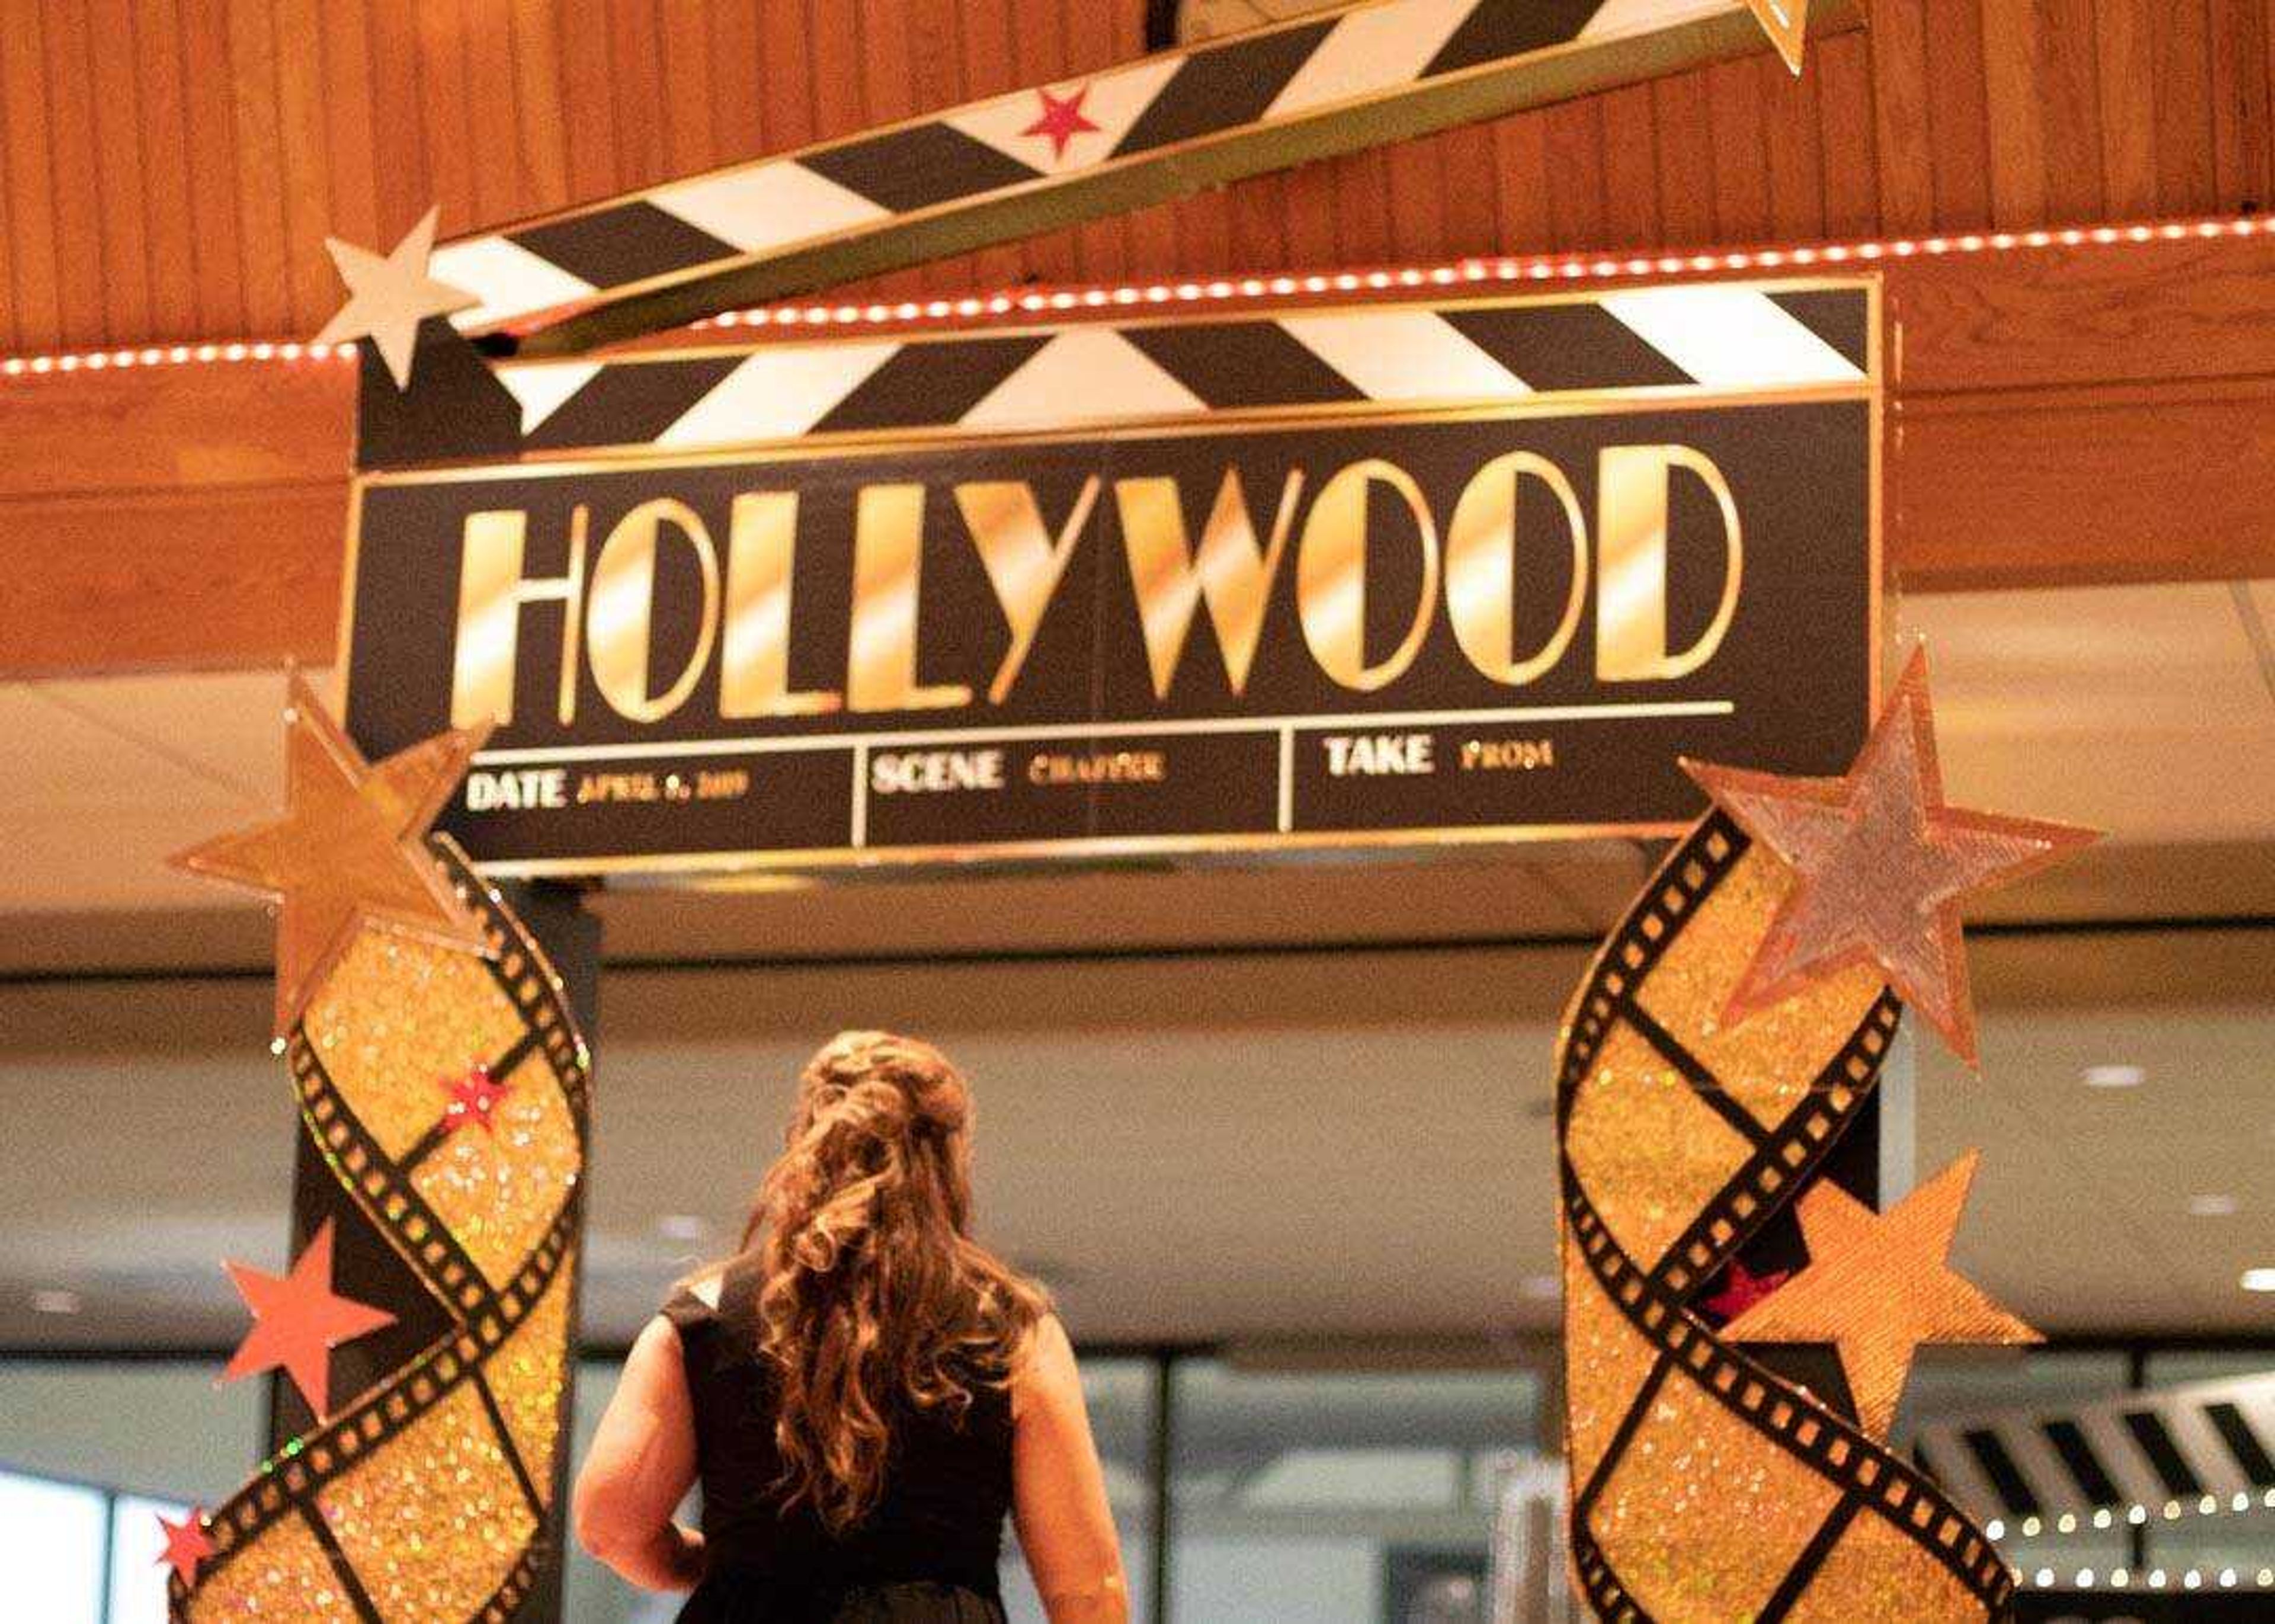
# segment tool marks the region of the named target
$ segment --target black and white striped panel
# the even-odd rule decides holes
[[[616,291],[781,256],[819,243],[875,231],[903,218],[1060,181],[1187,144],[1299,122],[1350,104],[1385,98],[1497,62],[1588,39],[1610,39],[1746,10],[1742,0],[1373,0],[1368,4],[1134,62],[1078,80],[1012,93],[921,120],[673,183],[506,230],[445,243],[432,255],[431,275],[480,300],[451,319],[463,332],[535,325],[531,317],[608,300]],[[1079,97],[1079,119],[1052,129],[1044,93],[1062,102]]]
[[[614,361],[503,362],[495,375],[519,404],[525,451],[636,445],[674,450],[848,434],[954,429],[983,434],[1171,419],[1258,407],[1374,404],[1423,406],[1644,390],[1670,397],[1855,387],[1868,379],[1870,295],[1866,285],[1701,283],[1516,301],[1378,306],[1159,324],[1097,325],[961,336],[860,339],[634,356]]]
[[[2136,1507],[2155,1512],[2173,1503],[2190,1511],[2269,1504],[2275,1494],[2275,1371],[2263,1375],[2137,1394],[2059,1415],[2018,1411],[1923,1427],[1914,1441],[1921,1462],[1979,1520],[2052,1524],[2059,1517],[2109,1509],[2122,1516]]]

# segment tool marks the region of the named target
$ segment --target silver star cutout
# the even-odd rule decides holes
[[[465,291],[435,280],[427,274],[439,215],[439,206],[431,208],[385,257],[332,237],[324,243],[351,296],[317,336],[317,343],[337,343],[371,337],[399,391],[409,388],[417,330],[423,319],[476,306],[481,300]]]

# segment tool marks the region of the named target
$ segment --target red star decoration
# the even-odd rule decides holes
[[[334,1224],[327,1219],[284,1277],[277,1277],[231,1261],[223,1265],[256,1320],[222,1374],[223,1383],[277,1367],[283,1369],[320,1419],[329,1414],[329,1356],[331,1348],[395,1322],[395,1316],[332,1292]]]
[[[1788,1280],[1791,1271],[1772,1271],[1758,1276],[1750,1273],[1739,1259],[1734,1258],[1728,1266],[1722,1291],[1704,1300],[1704,1305],[1723,1321],[1731,1321],[1773,1292]]]
[[[1053,95],[1047,88],[1037,89],[1042,108],[1035,122],[1020,132],[1024,137],[1047,136],[1052,142],[1054,162],[1063,161],[1068,147],[1077,133],[1099,132],[1102,128],[1086,117],[1081,110],[1090,87],[1086,83],[1063,99]]]
[[[1875,963],[1899,995],[1916,1008],[1963,1060],[1976,1064],[1976,1027],[1967,975],[1959,903],[1962,898],[2043,869],[2098,835],[2072,826],[1951,808],[1943,802],[1924,648],[1915,653],[1848,774],[1831,779],[1787,777],[1685,760],[1684,768],[1746,832],[1774,852],[1793,872],[1793,883],[1723,1013],[1724,1023],[1735,1023],[1854,963]]]
[[[510,1083],[494,1080],[487,1065],[477,1061],[458,1077],[440,1079],[440,1084],[450,1095],[443,1112],[443,1128],[446,1134],[475,1123],[494,1136],[495,1108],[510,1091]]]
[[[178,1525],[160,1514],[157,1519],[164,1534],[165,1550],[158,1560],[161,1565],[170,1566],[185,1588],[194,1587],[197,1569],[202,1560],[214,1554],[215,1547],[203,1527],[205,1514],[202,1508],[195,1508]]]

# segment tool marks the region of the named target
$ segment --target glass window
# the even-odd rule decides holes
[[[1155,1429],[1155,1364],[1149,1359],[1094,1356],[1079,1360],[1085,1395],[1100,1454],[1131,1593],[1131,1619],[1141,1624],[1151,1617],[1151,1460]],[[1007,1530],[1001,1581],[1007,1613],[1013,1624],[1041,1624],[1044,1615],[1017,1549],[1015,1536]]]
[[[266,1382],[256,1379],[215,1386],[224,1353],[208,1360],[122,1361],[79,1359],[0,1361],[0,1460],[11,1468],[170,1499],[193,1499],[210,1506],[237,1487],[259,1460],[265,1440]]]
[[[161,1620],[166,1617],[170,1567],[162,1565],[166,1539],[159,1518],[179,1524],[191,1509],[183,1504],[124,1494],[112,1501],[110,1546],[108,1619],[117,1621]]]
[[[1480,1624],[1487,1616],[1488,1565],[1498,1487],[1503,1473],[1538,1454],[1540,1384],[1529,1371],[1318,1372],[1244,1370],[1214,1360],[1187,1360],[1175,1366],[1173,1407],[1171,1615],[1215,1624]]]
[[[45,1624],[95,1624],[102,1616],[107,1502],[99,1490],[10,1473],[0,1473],[0,1574],[4,1574],[11,1616],[41,1620]]]

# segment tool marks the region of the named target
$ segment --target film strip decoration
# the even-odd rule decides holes
[[[1757,50],[1764,33],[1797,65],[1802,30],[1852,25],[1859,12],[1852,0],[1828,0],[1806,19],[1798,0],[1373,0],[1132,61],[1067,83],[1035,87],[783,155],[772,156],[444,244],[433,256],[432,275],[478,300],[451,320],[495,350],[560,354],[753,304],[1153,202],[1240,178]]]
[[[1869,380],[1871,301],[1859,285],[1796,281],[1651,287],[1523,298],[1391,305],[1205,320],[1077,325],[1024,331],[637,351],[610,361],[503,363],[495,374],[518,407],[518,451],[530,457],[616,446],[672,451],[774,441],[884,434],[1001,433],[1181,419],[1233,410],[1438,405],[1462,401],[1524,401],[1545,407],[1584,397],[1646,397],[1673,403],[1708,394],[1854,387]],[[442,458],[480,451],[482,446],[440,438],[420,448],[422,457]],[[430,433],[448,437],[463,426],[442,420]]]
[[[1706,1288],[1816,1177],[1875,1089],[1902,1009],[1869,965],[1830,977],[1765,1016],[1723,1031],[1715,1018],[1756,950],[1788,881],[1781,865],[1718,809],[1704,817],[1667,857],[1593,963],[1568,1016],[1557,1074],[1567,1342],[1567,1450],[1574,1492],[1569,1538],[1576,1584],[1600,1617],[1619,1620],[1978,1619],[2001,1616],[2013,1597],[2014,1578],[1991,1541],[1925,1471],[1875,1442],[1832,1402],[1725,1341],[1701,1301]]]
[[[427,842],[460,901],[478,915],[490,959],[367,927],[359,933],[283,1044],[305,1131],[354,1212],[430,1302],[440,1333],[346,1404],[287,1442],[204,1522],[211,1547],[191,1585],[170,1580],[170,1616],[186,1624],[248,1615],[351,1620],[511,1620],[538,1583],[557,1523],[589,1108],[589,1055],[553,968],[529,931],[445,835]],[[451,1131],[437,1079],[477,1059],[504,1090],[480,1130]]]
[[[2058,1413],[2027,1409],[1939,1423],[1917,1430],[1911,1446],[1919,1462],[1997,1536],[2144,1523],[2152,1519],[2275,1508],[2275,1371],[2128,1394]]]

